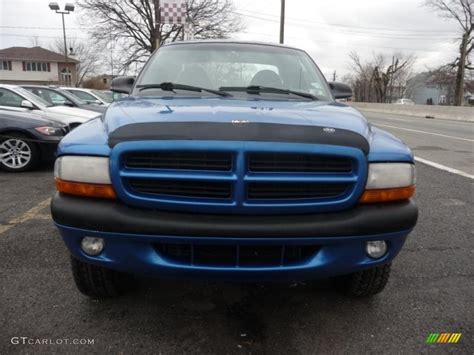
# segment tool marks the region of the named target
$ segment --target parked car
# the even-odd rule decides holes
[[[114,101],[109,96],[98,90],[72,87],[62,87],[61,89],[65,90],[71,93],[89,104],[95,104],[107,106],[109,105]]]
[[[239,42],[200,41],[175,43],[162,46],[152,55],[137,79],[130,77],[114,78],[112,90],[131,95],[111,105],[102,118],[88,122],[66,136],[59,146],[55,174],[57,192],[52,200],[52,216],[72,256],[72,273],[79,290],[90,297],[110,297],[126,291],[134,274],[161,277],[247,281],[309,280],[334,277],[338,289],[349,296],[371,296],[383,290],[389,278],[391,262],[400,251],[408,235],[415,226],[418,212],[413,197],[415,190],[415,168],[413,155],[405,144],[387,132],[372,126],[359,111],[334,101],[352,96],[351,88],[341,83],[328,83],[307,52],[286,46]],[[103,132],[91,137],[90,131]]]
[[[29,112],[41,118],[49,119],[55,121],[68,125],[72,129],[89,120],[100,115],[96,112],[76,108],[61,106],[55,106],[39,97],[20,87],[14,85],[0,84],[0,109],[21,112]]]
[[[56,122],[44,119],[29,113],[8,111],[0,110],[0,169],[11,172],[21,172],[34,169],[44,160],[51,161],[55,159],[58,143],[69,130],[67,126]]]
[[[121,93],[115,93],[109,90],[101,90],[101,92],[105,95],[113,102],[124,98],[128,96],[128,95]]]
[[[95,104],[89,104],[65,90],[61,89],[57,87],[30,85],[22,85],[21,87],[29,91],[33,94],[40,97],[51,104],[55,106],[63,106],[74,107],[95,112],[104,113],[107,107]]]
[[[404,99],[398,99],[395,103],[395,104],[404,105],[415,105],[415,104],[411,99],[407,99],[403,98]]]

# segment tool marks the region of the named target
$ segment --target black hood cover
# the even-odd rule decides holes
[[[156,122],[136,123],[122,126],[110,133],[108,143],[111,148],[122,142],[131,141],[160,140],[241,141],[276,142],[317,144],[334,145],[351,147],[360,149],[367,155],[370,149],[368,141],[362,135],[349,130],[328,128],[311,125],[298,125],[239,121],[233,122],[174,122]]]

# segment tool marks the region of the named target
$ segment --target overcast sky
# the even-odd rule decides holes
[[[457,54],[457,45],[455,39],[461,35],[458,26],[454,21],[441,18],[435,13],[423,6],[423,0],[402,1],[398,0],[334,0],[330,1],[300,0],[287,0],[286,11],[286,26],[285,43],[307,50],[328,78],[336,69],[339,80],[348,70],[348,53],[355,50],[364,58],[369,58],[375,53],[383,53],[389,56],[395,52],[413,53],[418,58],[414,70],[420,71],[446,63],[454,59]],[[46,47],[57,38],[62,38],[61,17],[48,9],[49,0],[0,0],[0,48],[15,46],[33,46],[33,36],[37,36],[40,45]],[[246,28],[243,32],[235,34],[234,38],[270,42],[279,42],[279,28],[280,0],[234,0],[238,13],[242,15]],[[80,10],[66,17],[66,23],[68,36],[83,39],[87,38],[86,32],[80,28]],[[61,5],[66,1],[58,1]]]

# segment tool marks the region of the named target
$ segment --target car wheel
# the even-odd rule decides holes
[[[7,171],[14,172],[21,172],[31,170],[38,166],[40,162],[40,153],[36,144],[23,135],[17,134],[7,134],[8,136],[0,138],[0,168]]]
[[[74,281],[79,291],[85,295],[94,298],[110,298],[118,296],[124,293],[131,288],[134,282],[133,278],[131,275],[102,267],[87,263],[81,261],[71,255],[71,265]]]
[[[381,292],[385,287],[389,279],[391,267],[391,263],[360,271],[347,275],[340,276],[335,278],[335,283],[336,289],[345,295],[351,297],[369,297]]]

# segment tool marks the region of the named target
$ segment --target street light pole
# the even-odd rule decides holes
[[[280,28],[280,42],[278,43],[283,44],[284,42],[284,35],[285,17],[285,0],[281,0],[281,9]]]
[[[66,63],[66,68],[68,68],[68,53],[67,46],[66,35],[65,24],[64,13],[61,13],[62,17],[63,34],[64,46],[65,59]]]
[[[64,15],[70,14],[70,12],[73,12],[75,8],[73,4],[69,3],[65,4],[64,10],[60,10],[60,8],[57,2],[53,2],[49,3],[49,8],[62,16],[63,35],[64,45],[64,50],[66,69],[66,75],[69,71],[69,65],[67,44],[66,37],[65,22]],[[68,79],[66,79],[66,85],[70,83],[67,83]],[[71,81],[72,79],[72,72],[71,74]],[[68,78],[67,74],[65,77]]]

